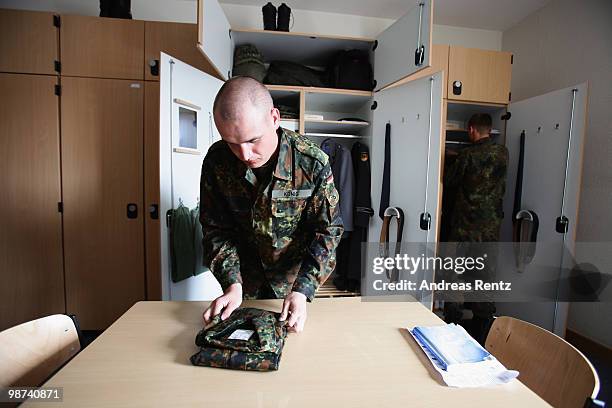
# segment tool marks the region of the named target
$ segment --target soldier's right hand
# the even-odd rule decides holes
[[[223,295],[215,299],[205,311],[203,314],[204,326],[208,325],[217,314],[221,313],[221,319],[224,320],[228,318],[234,310],[236,310],[240,305],[242,301],[242,285],[239,283],[235,283],[228,287]]]

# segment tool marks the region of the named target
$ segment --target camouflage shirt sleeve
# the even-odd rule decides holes
[[[305,294],[308,300],[312,301],[315,292],[320,285],[325,282],[336,266],[336,256],[335,252],[344,230],[338,206],[339,195],[335,187],[330,165],[326,163],[318,176],[313,194],[306,210],[307,216],[306,225],[313,232],[314,238],[307,249],[297,277],[291,290]]]
[[[206,158],[203,164],[200,185],[200,213],[199,217],[203,231],[203,260],[204,266],[208,267],[219,282],[224,291],[229,286],[235,283],[242,283],[239,254],[237,246],[236,226],[224,203],[224,198],[219,194],[220,188],[217,184],[214,174],[213,166],[208,164]]]
[[[465,151],[461,151],[457,156],[454,162],[444,170],[444,183],[445,187],[455,187],[462,183],[468,164],[469,158]]]

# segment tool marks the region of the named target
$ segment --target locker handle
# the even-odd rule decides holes
[[[152,204],[149,206],[149,210],[150,218],[154,220],[160,219],[159,218],[159,211],[158,204]]]
[[[150,59],[149,62],[150,72],[152,76],[159,76],[159,60],[155,59]]]
[[[136,219],[138,216],[138,207],[136,203],[128,203],[126,207],[127,211],[127,217],[130,219]]]

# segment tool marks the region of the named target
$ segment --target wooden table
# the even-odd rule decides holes
[[[317,299],[307,307],[309,315],[303,334],[289,334],[278,371],[261,373],[192,366],[188,358],[198,350],[193,341],[201,326],[201,315],[208,302],[138,302],[99,337],[46,383],[45,387],[57,386],[64,388],[64,403],[52,406],[95,407],[176,407],[180,406],[233,407],[437,407],[530,407],[549,406],[517,379],[505,385],[476,389],[456,389],[445,386],[426,358],[405,329],[409,326],[442,324],[441,320],[417,302],[362,302],[360,298]],[[244,305],[280,311],[281,300],[244,301]]]

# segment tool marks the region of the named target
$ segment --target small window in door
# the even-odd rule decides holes
[[[197,150],[197,112],[193,110],[182,107],[179,107],[179,147],[184,148]]]

